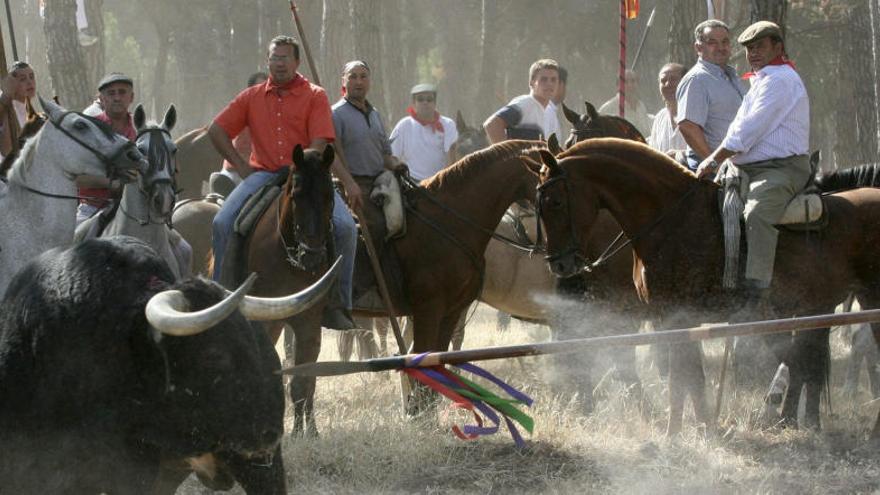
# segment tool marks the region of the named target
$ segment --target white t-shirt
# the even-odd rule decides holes
[[[443,132],[436,130],[431,126],[421,124],[411,117],[407,116],[400,120],[390,134],[392,154],[409,167],[410,175],[418,181],[432,176],[444,168],[447,164],[448,151],[458,138],[458,133],[454,121],[444,116],[440,116]]]
[[[554,102],[550,100],[544,111],[544,135],[545,139],[549,139],[550,135],[556,134],[558,140],[564,140],[564,136],[561,136],[561,132],[557,109],[559,109]]]
[[[507,126],[507,139],[529,139],[533,140],[542,139],[546,140],[549,136],[549,132],[558,132],[559,127],[558,120],[554,114],[551,121],[546,107],[530,94],[517,96],[505,106],[494,114],[504,120]],[[547,129],[548,119],[552,125],[552,129]]]
[[[651,134],[647,139],[648,145],[657,150],[664,152],[671,150],[685,150],[687,146],[677,126],[674,127],[669,115],[668,109],[664,106],[660,111],[658,111],[654,118]]]

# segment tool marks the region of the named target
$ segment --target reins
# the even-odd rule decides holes
[[[620,232],[611,243],[596,260],[590,263],[581,251],[580,244],[574,222],[574,214],[569,206],[568,210],[571,238],[568,245],[563,251],[556,254],[549,254],[544,258],[549,263],[569,255],[573,256],[583,265],[579,271],[589,272],[604,265],[622,250],[649,233],[658,226],[670,215],[679,209],[699,185],[699,181],[693,183],[683,195],[672,205],[664,210],[652,221],[638,230],[634,235],[621,242],[625,232]],[[567,175],[564,170],[537,187],[536,208],[540,220],[541,213],[542,196],[547,187],[557,182],[562,182],[565,188],[566,199],[570,198]],[[542,242],[541,222],[538,221],[538,243]],[[570,201],[566,202],[570,206]]]
[[[432,203],[461,221],[467,225],[503,243],[522,251],[532,254],[536,252],[543,252],[543,248],[540,243],[532,244],[525,244],[486,228],[478,224],[469,218],[436,199],[407,174],[401,176],[401,181],[408,191],[413,191],[427,199]],[[407,209],[421,219],[423,215],[412,208]],[[434,227],[436,231],[443,230],[438,227]],[[430,221],[422,220],[431,225]],[[447,233],[441,231],[441,234],[446,235]]]

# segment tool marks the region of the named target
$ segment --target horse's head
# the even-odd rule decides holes
[[[563,112],[566,118],[573,126],[569,137],[564,144],[566,148],[586,139],[601,137],[614,137],[633,140],[645,143],[646,141],[639,131],[628,121],[620,117],[605,115],[600,115],[592,104],[585,101],[586,113],[581,115],[570,109],[563,102]]]
[[[292,222],[282,220],[285,229],[292,229],[292,232],[282,232],[283,237],[294,240],[295,247],[286,242],[291,260],[295,265],[308,272],[317,273],[321,271],[328,258],[326,249],[333,207],[334,192],[329,170],[335,158],[335,152],[332,145],[327,145],[322,153],[312,149],[304,149],[298,144],[293,151],[293,163],[285,189],[290,206],[288,211],[292,210]]]
[[[44,126],[42,131],[41,147],[48,150],[66,173],[73,176],[88,175],[117,177],[129,181],[134,179],[136,172],[146,167],[146,160],[133,143],[114,132],[109,124],[90,116],[78,112],[68,111],[56,103],[40,98],[41,105],[46,111],[51,126]]]
[[[485,148],[489,146],[488,139],[482,129],[474,128],[467,125],[460,111],[456,112],[456,126],[458,134],[458,138],[453,146],[454,152],[454,161],[458,161],[463,157],[474,152]]]
[[[161,124],[146,121],[146,117],[142,105],[138,105],[134,113],[134,122],[137,132],[136,144],[138,149],[147,159],[147,166],[140,171],[138,189],[145,197],[149,206],[149,216],[160,221],[169,220],[176,198],[173,179],[176,168],[176,147],[170,133],[176,122],[176,111],[174,104],[170,106],[165,115]]]
[[[540,150],[543,165],[538,173],[539,183],[536,200],[536,210],[539,217],[538,228],[538,243],[542,241],[541,226],[546,230],[546,259],[552,272],[559,277],[569,277],[577,274],[585,269],[586,263],[580,233],[588,233],[599,212],[598,196],[594,194],[585,194],[571,195],[572,190],[583,191],[589,189],[590,184],[572,184],[573,179],[550,151]]]

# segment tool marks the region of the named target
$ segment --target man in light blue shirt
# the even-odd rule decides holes
[[[693,171],[715,149],[720,145],[739,108],[747,89],[728,62],[731,54],[730,33],[726,24],[717,20],[709,20],[701,23],[695,28],[695,49],[698,55],[698,61],[680,82],[676,94],[678,105],[678,112],[676,119],[681,133],[687,144],[688,165]]]

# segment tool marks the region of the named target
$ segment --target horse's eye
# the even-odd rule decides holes
[[[78,130],[85,130],[89,127],[88,126],[84,121],[80,120],[77,120],[73,125],[74,128]]]

